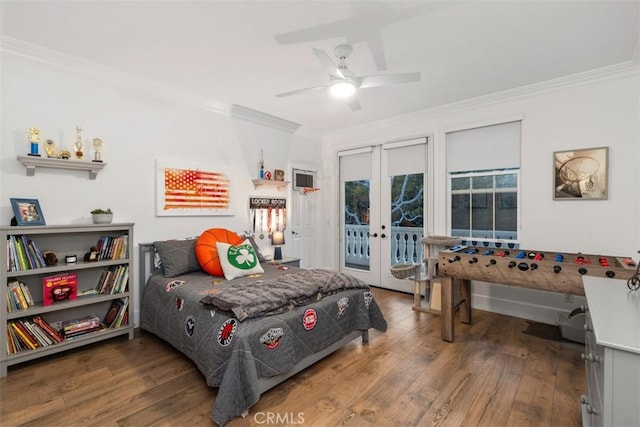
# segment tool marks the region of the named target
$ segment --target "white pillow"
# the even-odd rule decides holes
[[[249,240],[245,240],[244,242],[238,245],[233,245],[221,242],[216,242],[216,246],[224,275],[227,280],[231,280],[235,278],[258,273],[263,273],[264,271],[259,262],[258,257],[252,245]]]

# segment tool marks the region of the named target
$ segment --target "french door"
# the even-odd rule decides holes
[[[425,214],[426,199],[425,195],[427,154],[425,138],[398,142],[340,152],[339,158],[341,222],[340,251],[340,268],[372,285],[407,292],[413,292],[413,281],[394,278],[390,273],[390,267],[397,264],[421,263],[423,256],[422,239],[426,222]]]

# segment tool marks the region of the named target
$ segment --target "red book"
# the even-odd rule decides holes
[[[77,273],[63,273],[65,274],[60,274],[43,278],[43,306],[47,306],[57,302],[68,300],[73,300],[77,299]]]
[[[55,340],[60,343],[64,339],[60,333],[48,323],[38,316],[34,316],[33,321],[37,324],[50,336]]]

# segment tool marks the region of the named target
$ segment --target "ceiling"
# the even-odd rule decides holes
[[[303,129],[318,134],[569,75],[638,59],[640,9],[638,1],[420,1],[135,1],[89,0],[81,1],[3,1],[3,35],[117,69],[218,105],[237,105],[301,124]],[[333,58],[334,47],[349,42],[355,49],[346,62],[355,75],[421,72],[421,82],[363,89],[358,93],[361,109],[353,112],[345,101],[333,99],[323,90],[279,98],[275,94],[328,84],[329,76],[311,48],[322,49]]]

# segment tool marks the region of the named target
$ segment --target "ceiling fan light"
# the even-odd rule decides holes
[[[347,98],[351,96],[356,92],[356,88],[351,82],[345,81],[338,81],[340,82],[333,83],[330,87],[330,92],[333,97],[338,98]]]

